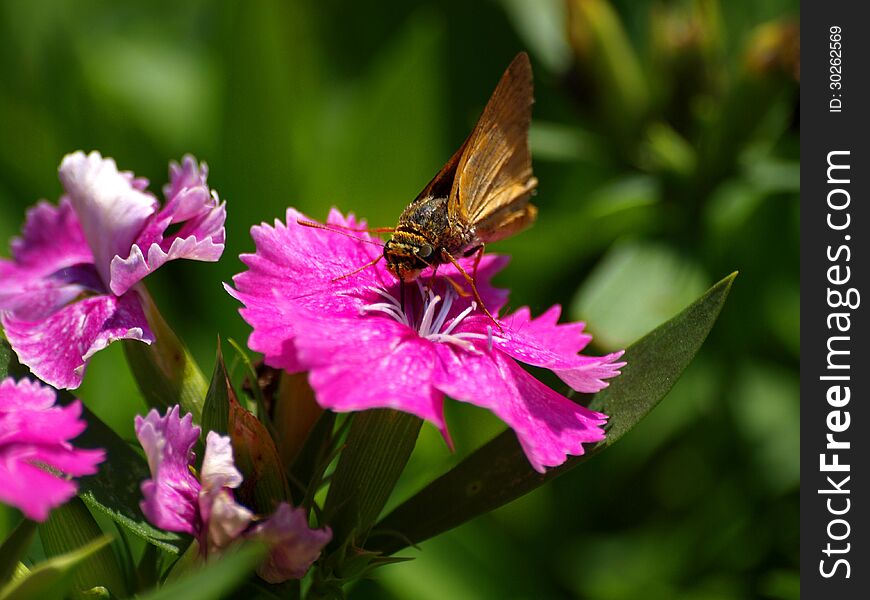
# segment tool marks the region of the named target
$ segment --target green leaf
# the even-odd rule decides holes
[[[76,569],[89,557],[95,554],[108,545],[112,538],[108,536],[103,536],[78,549],[42,562],[33,569],[25,576],[16,580],[0,591],[0,600],[31,600],[35,598],[42,600],[51,600],[65,598],[70,588],[70,584]]]
[[[102,537],[102,530],[80,498],[74,498],[67,503],[53,510],[48,520],[39,525],[40,536],[47,556],[52,557],[64,554]],[[124,597],[127,593],[127,585],[112,548],[107,546],[100,549],[82,561],[73,577],[73,597],[84,598],[88,596],[84,591],[99,587],[107,588],[115,597]]]
[[[323,460],[327,457],[332,439],[333,428],[336,420],[336,413],[329,411],[324,411],[313,426],[291,467],[290,474],[290,483],[294,485],[294,489],[298,488],[300,497],[307,493],[313,496],[314,491],[311,487],[313,478],[318,472],[318,468]]]
[[[15,359],[11,348],[6,341],[5,338],[0,337],[0,379],[5,378],[9,373],[10,367]],[[1,329],[0,333],[2,333]]]
[[[151,298],[144,291],[140,291],[148,321],[157,340],[150,345],[134,340],[123,341],[126,356],[138,386],[147,403],[161,410],[178,403],[185,412],[192,412],[195,423],[201,422],[202,409],[208,387],[203,375],[189,351],[165,321]]]
[[[228,338],[228,342],[236,352],[238,358],[244,366],[247,373],[247,377],[250,384],[250,389],[255,401],[258,417],[264,420],[264,422],[268,427],[268,412],[266,402],[259,381],[259,377],[256,369],[243,347],[232,338]]]
[[[698,351],[721,311],[736,273],[722,280],[674,318],[658,327],[627,349],[624,357],[628,364],[610,386],[595,395],[590,407],[609,414],[607,437],[580,456],[572,457],[561,466],[540,474],[531,468],[512,431],[505,431],[393,511],[377,525],[367,548],[389,554],[453,528],[479,515],[493,510],[527,493],[580,464],[617,441],[658,404],[671,388]]]
[[[160,561],[161,555],[155,545],[147,544],[144,549],[141,557],[135,569],[135,573],[136,587],[137,591],[143,591],[153,586],[158,581],[160,572]]]
[[[202,416],[202,436],[206,435],[208,431],[214,431],[225,435],[228,431],[229,405],[229,380],[222,354],[220,339],[218,345],[213,374],[205,399]]]
[[[361,546],[369,529],[378,517],[413,451],[422,421],[415,416],[393,410],[377,409],[362,412],[354,415],[345,447],[341,454],[324,507],[325,520],[333,529],[333,546],[340,547],[356,532],[357,539],[352,541]]]
[[[199,569],[194,570],[151,593],[140,597],[140,600],[174,600],[181,598],[188,600],[208,600],[226,597],[256,568],[267,555],[267,547],[262,544],[250,542],[229,549],[218,558]]]
[[[37,527],[35,522],[28,519],[23,519],[4,541],[0,547],[0,588],[7,583],[12,577],[20,560],[29,547]],[[2,369],[3,361],[0,355],[0,369]],[[3,346],[0,344],[0,353],[3,353]]]

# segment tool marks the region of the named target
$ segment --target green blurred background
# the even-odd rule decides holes
[[[387,567],[351,591],[357,598],[798,598],[799,482],[798,105],[799,53],[797,0],[662,1],[540,0],[342,2],[338,1],[125,2],[4,0],[0,10],[0,240],[17,234],[27,205],[60,194],[55,169],[67,151],[96,149],[161,187],[169,160],[190,151],[210,165],[210,182],[228,203],[228,248],[220,264],[172,262],[147,282],[165,315],[209,372],[217,333],[244,341],[249,330],[220,284],[242,269],[236,255],[252,250],[249,226],[281,217],[289,204],[321,219],[332,204],[388,226],[467,135],[502,72],[517,51],[528,49],[535,69],[536,103],[531,135],[541,217],[534,228],[491,249],[514,256],[499,282],[512,290],[511,306],[530,305],[537,312],[558,301],[570,318],[588,320],[597,353],[623,347],[675,313],[719,278],[740,270],[731,298],[702,352],[666,400],[627,439],[597,459],[519,501],[422,545],[411,563]],[[459,451],[451,455],[433,429],[427,426],[391,506],[463,457],[502,427],[479,409],[451,405],[447,414]],[[132,437],[132,415],[145,410],[118,346],[96,356],[79,395],[125,437]],[[0,507],[0,534],[14,517]]]

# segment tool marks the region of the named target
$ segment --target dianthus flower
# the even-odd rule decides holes
[[[81,418],[82,406],[78,400],[66,406],[56,406],[56,392],[49,387],[24,379],[16,383],[11,377],[0,381],[0,483],[0,501],[15,506],[32,520],[45,521],[51,509],[64,503],[77,493],[77,484],[68,477],[94,474],[106,456],[102,449],[77,449],[69,441],[82,433],[87,425]]]
[[[292,372],[307,371],[319,405],[337,411],[390,408],[411,413],[434,424],[451,444],[444,419],[444,395],[488,409],[514,430],[532,466],[539,471],[562,464],[569,455],[583,454],[583,444],[603,440],[606,416],[581,406],[537,381],[515,361],[551,370],[577,392],[595,392],[608,385],[605,380],[619,374],[621,351],[597,358],[578,354],[591,340],[582,323],[557,324],[560,308],[555,305],[534,319],[527,307],[500,317],[508,292],[490,286],[491,277],[508,263],[505,256],[483,255],[475,281],[482,300],[497,320],[495,325],[469,296],[457,294],[447,278],[462,287],[468,284],[453,265],[441,266],[433,279],[430,269],[421,274],[417,283],[405,286],[405,301],[399,298],[400,285],[381,262],[353,274],[355,270],[376,258],[380,251],[367,234],[329,231],[298,224],[308,218],[289,208],[285,223],[252,227],[256,253],[240,257],[250,270],[237,275],[230,293],[245,304],[240,313],[253,328],[248,346],[264,354],[266,364]],[[332,210],[327,223],[337,228],[364,229],[365,224]],[[473,269],[473,258],[458,261],[468,273]]]
[[[302,577],[332,537],[329,528],[318,530],[309,528],[305,511],[282,502],[269,518],[256,524],[254,513],[236,501],[232,490],[240,486],[244,478],[234,465],[231,440],[212,431],[207,434],[205,452],[198,479],[191,471],[195,458],[193,448],[200,434],[200,428],[192,424],[192,415],[188,413],[182,419],[179,407],[175,405],[162,416],[153,408],[146,417],[137,416],[135,422],[136,434],[146,454],[152,477],[142,483],[143,500],[139,506],[150,522],[165,530],[187,533],[197,538],[202,555],[218,552],[242,537],[264,541],[270,548],[270,554],[258,571],[265,580],[274,583]]]
[[[180,164],[170,164],[170,182],[163,188],[166,201],[163,207],[147,189],[147,180],[119,171],[113,159],[104,159],[98,152],[68,154],[60,165],[59,176],[65,192],[57,206],[42,201],[28,211],[21,237],[11,241],[12,260],[0,260],[0,317],[6,336],[19,358],[39,378],[57,388],[78,388],[90,357],[117,339],[133,339],[148,343],[154,342],[137,288],[138,282],[169,260],[181,258],[216,262],[224,249],[226,208],[206,184],[206,165],[198,165],[193,157],[186,156]]]

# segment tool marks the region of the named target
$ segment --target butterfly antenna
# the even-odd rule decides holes
[[[349,277],[377,264],[384,256],[381,254],[371,261],[356,269],[350,272],[336,277],[331,280],[333,282]]]
[[[299,220],[297,218],[297,224],[302,226],[329,231],[340,234],[360,242],[371,244],[379,247],[383,247],[383,243],[365,239],[355,236],[345,231],[311,221]],[[352,230],[355,231],[367,231],[365,230]]]

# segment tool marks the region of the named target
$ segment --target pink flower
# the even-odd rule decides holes
[[[263,541],[272,548],[269,556],[259,568],[257,573],[268,583],[279,583],[289,579],[301,579],[313,563],[320,555],[322,548],[333,538],[330,529],[313,530],[309,528],[305,511],[300,508],[293,509],[286,503],[281,503],[270,518],[256,526],[252,532],[251,537]]]
[[[200,434],[200,428],[192,424],[192,414],[180,418],[180,409],[176,405],[162,417],[153,408],[145,418],[137,416],[135,422],[136,434],[146,454],[152,477],[141,484],[144,500],[139,505],[150,522],[163,529],[191,534],[197,538],[201,551],[205,555],[220,551],[241,537],[260,539],[271,547],[270,556],[262,567],[265,579],[273,583],[303,576],[331,538],[330,529],[310,530],[304,511],[282,502],[271,517],[254,526],[255,516],[250,510],[235,501],[233,491],[241,485],[243,478],[235,466],[230,438],[209,431],[199,479],[191,471],[195,459],[193,448]]]
[[[51,509],[64,503],[77,493],[77,484],[68,477],[94,474],[105,457],[103,449],[86,450],[75,448],[69,441],[83,432],[86,427],[85,421],[80,418],[82,407],[78,400],[64,407],[56,406],[56,393],[51,388],[25,379],[16,383],[11,377],[0,381],[0,495],[0,501],[16,506],[30,519],[44,522]]]
[[[446,278],[467,285],[453,266],[441,266],[434,282],[430,272],[423,272],[416,285],[406,286],[404,309],[398,296],[399,284],[382,263],[342,278],[378,256],[380,250],[365,233],[354,234],[360,241],[339,233],[298,225],[306,217],[289,208],[284,223],[252,227],[257,253],[240,257],[250,269],[234,278],[236,290],[227,289],[246,306],[240,312],[253,329],[248,346],[265,355],[266,364],[292,372],[309,371],[310,383],[321,406],[341,412],[390,407],[413,414],[438,426],[450,445],[443,409],[444,395],[491,410],[514,430],[530,462],[537,471],[563,463],[569,455],[583,454],[583,444],[603,440],[606,416],[582,407],[534,379],[515,360],[551,370],[576,391],[596,392],[626,363],[617,362],[622,352],[596,358],[577,354],[591,341],[582,323],[556,324],[561,310],[556,305],[534,319],[527,307],[498,318],[496,328],[470,298],[458,296]],[[504,256],[484,255],[475,279],[483,302],[497,316],[507,300],[507,292],[490,286],[490,278],[508,262]],[[327,223],[340,227],[364,228],[364,224],[333,210]],[[472,270],[472,259],[460,259],[465,270]]]
[[[118,170],[113,159],[105,159],[98,153],[77,152],[64,157],[58,172],[65,191],[57,207],[42,201],[28,211],[22,236],[11,241],[12,260],[0,260],[0,319],[8,339],[19,358],[36,376],[57,388],[76,388],[81,384],[83,373],[91,356],[117,339],[134,339],[150,344],[153,340],[135,284],[164,263],[179,258],[216,262],[224,248],[225,206],[206,185],[206,165],[198,165],[193,157],[186,156],[180,164],[170,164],[170,183],[163,189],[167,201],[163,207],[146,189],[147,181]],[[178,227],[173,233],[167,233],[170,226]]]

